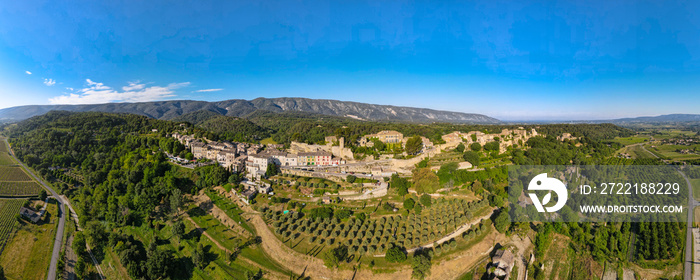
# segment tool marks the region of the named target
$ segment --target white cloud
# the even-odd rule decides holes
[[[44,82],[43,83],[47,86],[52,86],[56,84],[56,81],[52,79],[44,79]]]
[[[28,71],[25,71],[26,74],[31,75],[32,75],[32,72]]]
[[[64,88],[70,91],[74,91],[74,89],[70,87],[68,87]]]
[[[174,90],[188,86],[190,82],[178,83],[172,83],[165,86],[155,86],[147,87],[143,84],[131,83],[127,86],[122,87],[123,91],[118,91],[106,86],[102,83],[94,82],[90,79],[86,79],[87,87],[76,91],[76,92],[48,99],[51,104],[96,104],[114,102],[143,102],[159,100],[165,98],[174,96]]]
[[[224,90],[221,88],[216,88],[214,89],[203,89],[195,91],[193,92],[214,92]]]
[[[129,85],[121,88],[125,91],[129,91],[140,90],[144,88],[145,88],[145,84],[139,84],[138,80],[137,82],[129,82]]]

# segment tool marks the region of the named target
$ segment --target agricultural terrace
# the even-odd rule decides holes
[[[383,255],[392,244],[411,250],[412,248],[430,246],[437,241],[454,232],[463,225],[472,222],[476,218],[476,222],[490,214],[488,200],[473,201],[469,202],[463,199],[447,199],[441,198],[427,203],[426,209],[420,214],[413,213],[406,215],[385,215],[374,217],[360,213],[354,216],[351,210],[327,207],[318,207],[304,210],[304,212],[290,212],[286,213],[265,209],[264,219],[273,230],[277,237],[290,247],[298,252],[318,256],[331,246],[344,245],[348,247],[348,253],[363,255]],[[448,238],[448,245],[456,249],[457,244]],[[465,231],[469,239],[481,234],[475,232],[470,235]]]

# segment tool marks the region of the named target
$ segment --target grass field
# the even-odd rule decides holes
[[[649,140],[649,137],[645,136],[633,136],[629,137],[617,137],[613,140],[611,141],[619,143],[623,145],[630,145],[644,142]]]
[[[264,145],[271,144],[277,144],[277,142],[276,142],[271,138],[273,137],[270,137],[263,139],[259,142]]]
[[[17,167],[0,166],[0,181],[31,181],[31,178],[26,174],[22,168],[18,167]]]
[[[693,191],[693,196],[696,200],[700,200],[700,179],[690,179]]]
[[[654,134],[653,137],[658,140],[663,139],[668,139],[673,138],[679,136],[692,136],[696,134],[695,132],[691,131],[686,131],[674,129],[664,129],[666,130],[661,130]]]
[[[694,221],[696,225],[700,225],[700,207],[695,207],[694,212]]]
[[[0,264],[4,267],[6,275],[8,279],[26,279],[33,280],[46,279],[46,275],[50,261],[57,218],[57,206],[53,199],[47,208],[46,216],[37,225],[23,221],[19,228],[5,248],[0,258]]]

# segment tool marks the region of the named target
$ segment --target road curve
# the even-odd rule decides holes
[[[53,248],[52,256],[47,276],[47,280],[56,280],[56,274],[58,261],[60,254],[61,245],[64,232],[65,224],[65,216],[63,212],[63,207],[64,203],[61,197],[49,186],[42,180],[37,176],[26,166],[18,159],[15,157],[14,152],[10,149],[8,149],[9,153],[19,165],[23,167],[28,174],[29,174],[47,190],[51,193],[51,194],[56,200],[58,204],[58,212],[59,222],[55,237]],[[8,141],[7,143],[7,138],[3,138],[4,144],[10,147]]]

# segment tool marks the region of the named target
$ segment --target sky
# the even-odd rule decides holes
[[[40,104],[82,104],[168,100],[218,100],[287,97],[330,99],[485,114],[503,120],[579,120],[658,115],[673,113],[700,113],[700,12],[700,1],[332,1],[248,1],[0,1],[0,108]]]

